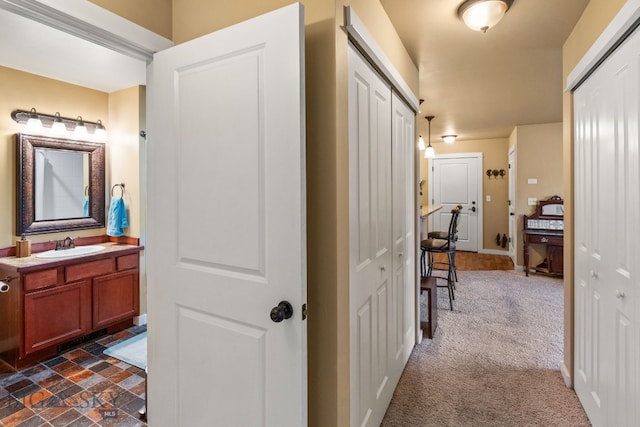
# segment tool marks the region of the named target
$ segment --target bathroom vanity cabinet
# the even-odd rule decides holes
[[[59,346],[87,335],[105,331],[111,333],[132,325],[134,316],[139,315],[139,259],[142,248],[137,246],[107,244],[104,251],[91,255],[49,260],[40,260],[33,255],[27,258],[0,258],[0,280],[9,279],[10,290],[0,295],[0,322],[7,327],[0,332],[0,356],[13,367],[18,368],[58,354]]]

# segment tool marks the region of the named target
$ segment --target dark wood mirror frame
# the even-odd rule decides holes
[[[16,200],[16,236],[48,233],[95,228],[104,228],[105,222],[105,144],[86,141],[27,134],[16,134],[17,163]],[[90,217],[36,221],[35,217],[34,194],[34,157],[36,148],[46,148],[89,153],[89,183]]]

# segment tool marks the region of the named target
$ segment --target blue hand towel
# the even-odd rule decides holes
[[[113,197],[111,201],[108,217],[107,231],[107,235],[116,237],[124,235],[123,229],[128,227],[128,222],[125,205],[123,199],[119,198]]]
[[[84,200],[83,207],[83,217],[89,217],[89,197],[87,196],[86,195]]]

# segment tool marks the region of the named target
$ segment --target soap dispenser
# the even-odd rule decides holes
[[[21,236],[21,240],[16,241],[16,256],[19,257],[27,257],[31,255],[31,241],[27,239],[25,235],[24,234]]]

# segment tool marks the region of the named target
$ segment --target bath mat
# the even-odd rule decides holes
[[[103,353],[118,359],[142,369],[146,369],[147,363],[147,333],[145,332],[128,339],[105,350]]]

